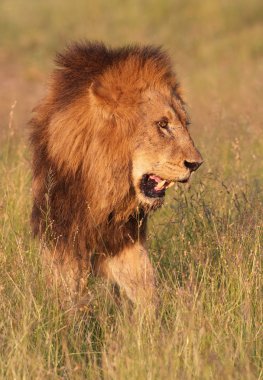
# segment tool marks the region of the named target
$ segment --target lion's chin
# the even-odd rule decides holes
[[[149,211],[153,211],[159,208],[163,205],[164,201],[164,196],[160,198],[151,198],[146,196],[142,193],[140,192],[137,196],[139,202],[141,206],[142,207],[143,207],[146,212]]]

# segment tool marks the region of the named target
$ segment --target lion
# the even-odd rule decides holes
[[[109,48],[102,43],[84,42],[72,44],[56,57],[56,67],[51,78],[46,96],[35,109],[31,122],[30,141],[33,153],[33,178],[32,182],[33,204],[31,222],[34,235],[39,237],[43,245],[41,256],[49,284],[57,287],[61,304],[67,308],[81,304],[87,293],[87,279],[90,274],[101,276],[117,285],[135,305],[155,305],[157,301],[155,275],[146,248],[147,216],[163,204],[166,191],[176,182],[187,182],[192,174],[203,162],[201,155],[194,145],[188,130],[189,118],[186,112],[181,87],[173,70],[169,55],[160,47],[135,45],[121,48]]]

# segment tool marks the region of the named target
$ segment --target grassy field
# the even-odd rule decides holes
[[[263,303],[262,226],[263,144],[262,131],[263,105],[263,8],[261,0],[221,0],[188,1],[170,0],[122,1],[118,0],[78,1],[47,0],[42,2],[15,0],[0,0],[0,73],[1,93],[0,116],[0,379],[103,379],[108,380],[159,379],[263,379]],[[168,192],[166,206],[151,217],[148,243],[150,254],[158,273],[158,290],[161,301],[156,320],[150,320],[144,315],[131,315],[128,305],[116,305],[111,287],[98,279],[90,278],[91,306],[89,313],[79,315],[70,325],[45,285],[39,262],[39,245],[31,237],[29,223],[31,205],[30,174],[30,154],[28,150],[26,124],[32,107],[43,94],[46,80],[51,69],[54,52],[71,40],[84,38],[102,40],[115,46],[132,42],[161,44],[170,52],[183,85],[192,118],[191,132],[206,162],[194,177],[190,187],[181,186]]]

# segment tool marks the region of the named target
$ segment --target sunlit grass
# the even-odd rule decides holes
[[[67,317],[60,311],[57,303],[46,288],[39,263],[39,245],[31,239],[29,230],[30,194],[30,177],[25,144],[11,140],[5,145],[0,167],[1,177],[5,179],[1,184],[0,275],[1,279],[0,322],[1,335],[0,352],[0,373],[3,378],[86,378],[130,379],[151,378],[155,379],[194,378],[258,378],[262,364],[262,267],[260,226],[262,228],[261,214],[262,200],[254,182],[232,185],[228,189],[219,173],[216,178],[204,169],[202,178],[196,179],[190,190],[182,187],[170,192],[166,206],[151,219],[149,242],[151,256],[158,274],[158,291],[161,300],[156,321],[148,320],[147,316],[131,315],[125,304],[121,307],[115,303],[112,290],[100,280],[89,280],[92,295],[91,308],[88,313],[79,316],[69,325]]]

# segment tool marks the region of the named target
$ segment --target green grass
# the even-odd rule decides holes
[[[0,108],[0,379],[182,379],[263,379],[263,326],[262,193],[263,178],[262,99],[263,50],[262,41],[262,6],[260,1],[193,1],[99,1],[95,3],[80,0],[75,2],[55,0],[42,2],[3,0],[0,5],[1,82],[5,98]],[[182,82],[185,86],[193,124],[191,132],[206,161],[194,177],[189,189],[182,186],[170,190],[164,207],[153,215],[150,220],[148,244],[151,258],[157,271],[160,302],[157,319],[151,320],[145,315],[130,314],[129,306],[116,304],[112,289],[100,279],[89,278],[89,286],[92,297],[89,313],[78,315],[71,325],[46,287],[39,261],[39,243],[31,238],[29,222],[31,208],[30,161],[24,124],[30,118],[30,109],[40,95],[55,50],[68,40],[83,37],[106,40],[114,45],[135,41],[164,44],[173,57]],[[10,109],[16,99],[17,103],[10,120]]]

